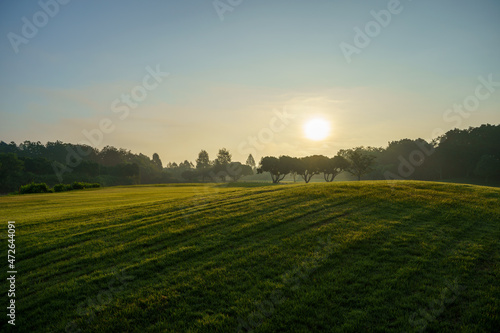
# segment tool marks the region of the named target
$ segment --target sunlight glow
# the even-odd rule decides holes
[[[330,126],[329,122],[321,118],[314,118],[305,123],[304,128],[304,132],[306,137],[311,140],[315,141],[319,141],[325,139],[330,133]]]

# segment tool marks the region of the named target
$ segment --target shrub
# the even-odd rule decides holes
[[[77,189],[85,189],[87,183],[81,182],[74,182],[71,186],[71,188],[76,190]]]
[[[94,188],[100,188],[102,184],[98,183],[93,183],[79,182],[75,182],[71,184],[57,184],[53,187],[54,192],[59,192],[75,190],[79,189]]]
[[[21,186],[19,192],[20,194],[37,193],[48,193],[53,191],[44,183],[36,183],[32,182],[29,184]]]
[[[69,184],[56,184],[53,189],[55,193],[56,192],[59,192],[68,191],[72,190],[72,186]]]
[[[69,191],[73,190],[91,188],[97,188],[101,187],[101,184],[97,183],[76,182],[75,182],[71,184],[58,184],[54,186],[54,191],[57,192]]]

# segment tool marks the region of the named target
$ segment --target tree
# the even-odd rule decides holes
[[[185,161],[180,163],[179,166],[179,168],[188,169],[192,169],[190,168],[194,167],[192,163],[186,160]]]
[[[227,169],[229,165],[230,164],[221,164],[217,159],[214,163],[213,170],[210,171],[210,175],[212,179],[212,180],[216,182],[218,178],[223,182],[225,182],[228,175],[228,173]]]
[[[73,170],[74,173],[87,175],[88,176],[94,177],[99,175],[99,164],[95,162],[87,160],[84,160],[76,166]]]
[[[366,154],[364,147],[357,147],[357,148],[339,151],[339,155],[347,159],[350,165],[345,169],[360,181],[362,176],[368,173],[372,170],[372,166],[374,162],[375,156]]]
[[[267,156],[262,158],[260,162],[260,166],[257,171],[257,173],[269,172],[271,175],[273,183],[278,183],[283,180],[286,175],[291,172],[294,166],[294,159],[288,156],[281,156],[278,158],[270,156]]]
[[[52,173],[53,169],[50,161],[45,158],[41,157],[32,158],[31,157],[21,158],[24,163],[24,171],[32,173],[38,175],[46,175]],[[88,161],[84,161],[78,165],[75,169],[76,170],[82,167],[82,164]]]
[[[314,175],[318,174],[323,171],[323,166],[329,158],[321,155],[312,155],[314,156],[309,156],[293,160],[293,166],[292,171],[294,171],[302,177],[307,184]]]
[[[500,176],[500,160],[492,155],[483,155],[478,162],[474,171],[475,176],[484,177],[487,183],[491,177]]]
[[[219,150],[216,160],[214,162],[214,168],[215,176],[212,178],[220,178],[224,183],[226,180],[227,175],[228,177],[228,166],[231,162],[231,155],[227,149],[223,148]]]
[[[444,173],[446,178],[464,177],[468,177],[472,174],[477,163],[481,156],[481,152],[477,148],[472,145],[471,139],[470,130],[452,129],[439,138],[439,144],[436,149],[436,153],[441,156],[444,162]]]
[[[139,178],[140,174],[140,170],[139,166],[135,163],[125,163],[115,166],[115,168],[118,176],[129,178],[137,182]]]
[[[255,168],[256,164],[254,159],[252,155],[253,154],[249,154],[249,155],[246,161],[246,165],[250,166],[253,170]]]
[[[383,176],[387,179],[429,179],[438,177],[438,166],[437,159],[434,158],[434,145],[420,138],[415,140],[408,139],[404,139],[397,141],[390,141],[386,149],[381,151],[377,159],[378,169]]]
[[[107,166],[113,166],[123,162],[122,157],[121,151],[116,148],[112,146],[106,146],[99,152],[99,156],[101,164]]]
[[[152,159],[154,164],[160,169],[162,169],[163,168],[161,159],[160,158],[158,154],[156,153],[154,153]]]
[[[227,149],[225,148],[223,148],[219,150],[216,161],[216,164],[222,165],[226,165],[230,163],[231,163],[231,155]]]
[[[231,162],[227,167],[227,171],[229,175],[234,182],[237,182],[241,177],[249,175],[253,175],[253,171],[251,167],[248,165],[244,165],[239,162]]]
[[[8,145],[6,142],[2,141],[0,141],[0,153],[18,153],[18,149],[16,144],[12,140]]]
[[[205,169],[210,167],[210,160],[207,151],[203,150],[202,149],[198,155],[198,159],[196,159],[196,169]]]
[[[41,144],[41,142],[40,141],[34,142],[28,141],[30,140],[26,140],[18,146],[20,151],[19,150],[18,156],[21,157],[25,156],[26,157],[40,157],[44,154],[45,150],[45,146]]]
[[[196,168],[203,181],[205,181],[208,177],[209,173],[209,169],[211,165],[209,157],[209,155],[206,150],[201,150],[195,162],[196,162]]]
[[[196,178],[198,175],[196,171],[195,170],[187,169],[181,173],[181,177],[188,181],[189,182],[193,182]]]
[[[45,157],[49,159],[49,160],[56,161],[60,163],[65,164],[65,160],[67,155],[68,155],[68,151],[66,150],[65,145],[64,143],[58,140],[59,141],[53,142],[47,142],[46,147],[47,156]],[[97,155],[95,156],[98,162],[100,162],[100,159]],[[97,151],[97,149],[94,150]]]
[[[342,172],[344,170],[348,168],[349,164],[349,163],[344,157],[337,155],[330,159],[329,159],[322,164],[322,171],[324,175],[324,178],[326,182],[332,182],[336,176]]]
[[[18,158],[15,153],[0,153],[0,192],[7,192],[15,190],[22,184],[22,173],[24,170],[24,162]]]

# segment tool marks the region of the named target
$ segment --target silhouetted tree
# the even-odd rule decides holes
[[[18,153],[18,148],[16,144],[12,140],[8,145],[6,142],[2,141],[0,141],[0,153]]]
[[[181,175],[184,179],[190,182],[192,182],[196,179],[198,175],[196,171],[188,169],[182,172]]]
[[[292,171],[294,171],[303,178],[306,183],[308,183],[314,175],[321,173],[323,170],[323,166],[329,158],[321,155],[312,155],[314,156],[309,156],[294,160],[293,163]]]
[[[73,170],[74,173],[85,175],[92,177],[98,176],[99,174],[99,164],[95,162],[86,160],[84,160],[76,166]]]
[[[220,149],[217,156],[216,163],[220,165],[226,165],[230,163],[231,163],[231,155],[227,149],[225,148],[221,148],[223,149]]]
[[[179,168],[188,169],[190,169],[194,167],[194,165],[190,162],[186,160],[185,160],[179,164]]]
[[[162,162],[158,154],[156,153],[154,153],[152,159],[154,164],[160,169],[164,168],[163,167]]]
[[[229,164],[221,164],[216,160],[213,167],[210,171],[209,174],[214,182],[215,182],[219,179],[223,182],[225,182],[228,175],[228,173],[227,168]]]
[[[431,141],[406,139],[390,142],[385,149],[380,148],[360,147],[343,151],[331,160],[323,157],[314,162],[313,156],[300,159],[284,156],[266,161],[259,169],[271,170],[273,182],[279,182],[289,173],[295,175],[298,168],[305,181],[309,181],[318,171],[323,172],[325,181],[332,181],[344,169],[348,170],[359,179],[363,177],[372,179],[417,179],[425,180],[463,178],[475,176],[483,177],[490,181],[494,178],[500,178],[500,173],[496,168],[497,160],[500,160],[500,125],[485,124],[479,127],[464,129],[454,129]],[[190,161],[180,162],[180,167],[175,163],[168,163],[168,172],[162,169],[162,163],[156,153],[152,158],[142,154],[133,154],[128,150],[107,146],[100,150],[87,145],[64,143],[60,141],[41,143],[26,140],[17,146],[15,142],[6,143],[0,140],[0,154],[4,154],[0,163],[0,192],[12,191],[29,182],[45,182],[51,186],[64,177],[64,182],[82,181],[100,182],[104,185],[118,185],[134,183],[157,183],[184,180],[183,172],[195,168]],[[221,149],[213,166],[206,151],[201,151],[196,162],[197,177],[205,180],[210,177],[215,180],[224,180],[228,175],[234,180],[244,174],[232,171],[239,170],[239,164],[231,164],[231,156],[226,149]],[[339,155],[349,159],[349,168],[342,164]],[[249,155],[245,164],[252,166],[253,155]],[[187,176],[190,182],[193,177]]]
[[[227,170],[228,174],[234,182],[238,181],[241,177],[251,175],[253,175],[253,171],[252,168],[248,165],[244,165],[239,162],[232,162],[227,166]]]
[[[18,156],[21,157],[40,157],[44,154],[45,150],[45,147],[46,146],[42,145],[40,141],[36,142],[32,142],[27,140],[25,141],[19,145],[19,151]]]
[[[101,163],[105,166],[113,166],[118,164],[122,162],[122,157],[123,155],[121,151],[116,148],[112,146],[106,146],[100,151],[99,156]]]
[[[24,168],[25,172],[32,173],[36,175],[44,175],[49,174],[53,171],[52,168],[51,163],[48,159],[41,157],[32,158],[30,157],[26,157],[24,158],[20,158],[24,163]]]
[[[204,150],[201,150],[196,161],[196,168],[203,181],[205,181],[209,176],[209,169],[211,165],[208,153]]]
[[[332,182],[336,176],[349,167],[349,162],[343,157],[338,155],[325,161],[321,164],[323,175],[324,173],[324,178],[326,182]]]
[[[22,185],[23,178],[22,173],[24,169],[24,163],[18,158],[16,154],[12,153],[0,153],[0,192],[6,193],[12,191],[17,190],[20,185]]]
[[[474,172],[476,176],[483,177],[488,182],[491,177],[500,177],[500,159],[492,155],[483,155],[478,162]]]
[[[228,166],[231,162],[231,155],[227,149],[223,148],[219,150],[216,160],[214,162],[214,168],[213,170],[215,174],[212,178],[216,179],[219,178],[224,182],[226,181],[226,177],[228,176],[228,172],[227,168]]]
[[[257,169],[257,173],[269,172],[271,175],[273,183],[278,183],[283,180],[285,176],[291,172],[294,167],[294,159],[288,156],[281,156],[278,158],[270,156],[268,156],[261,158],[260,165],[261,166]]]
[[[256,166],[256,164],[253,155],[252,157],[252,153],[251,155],[250,153],[246,161],[246,165],[250,166],[253,170]]]
[[[210,167],[210,161],[208,153],[204,150],[201,150],[199,154],[198,155],[198,159],[196,159],[196,167],[197,169],[201,169]]]
[[[350,165],[345,170],[357,177],[358,181],[362,179],[360,178],[371,171],[374,162],[375,156],[366,154],[363,147],[356,147],[358,148],[343,150],[339,151],[339,155],[347,159]]]

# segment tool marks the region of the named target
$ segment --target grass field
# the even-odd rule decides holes
[[[496,332],[500,324],[500,188],[425,182],[397,182],[393,188],[382,182],[343,182],[291,185],[182,185],[117,187],[47,194],[0,197],[4,256],[1,277],[6,282],[7,252],[7,221],[16,220],[16,331],[23,332],[231,332],[252,330],[256,332],[415,332]],[[13,329],[6,321],[7,294],[3,292],[3,331]]]

